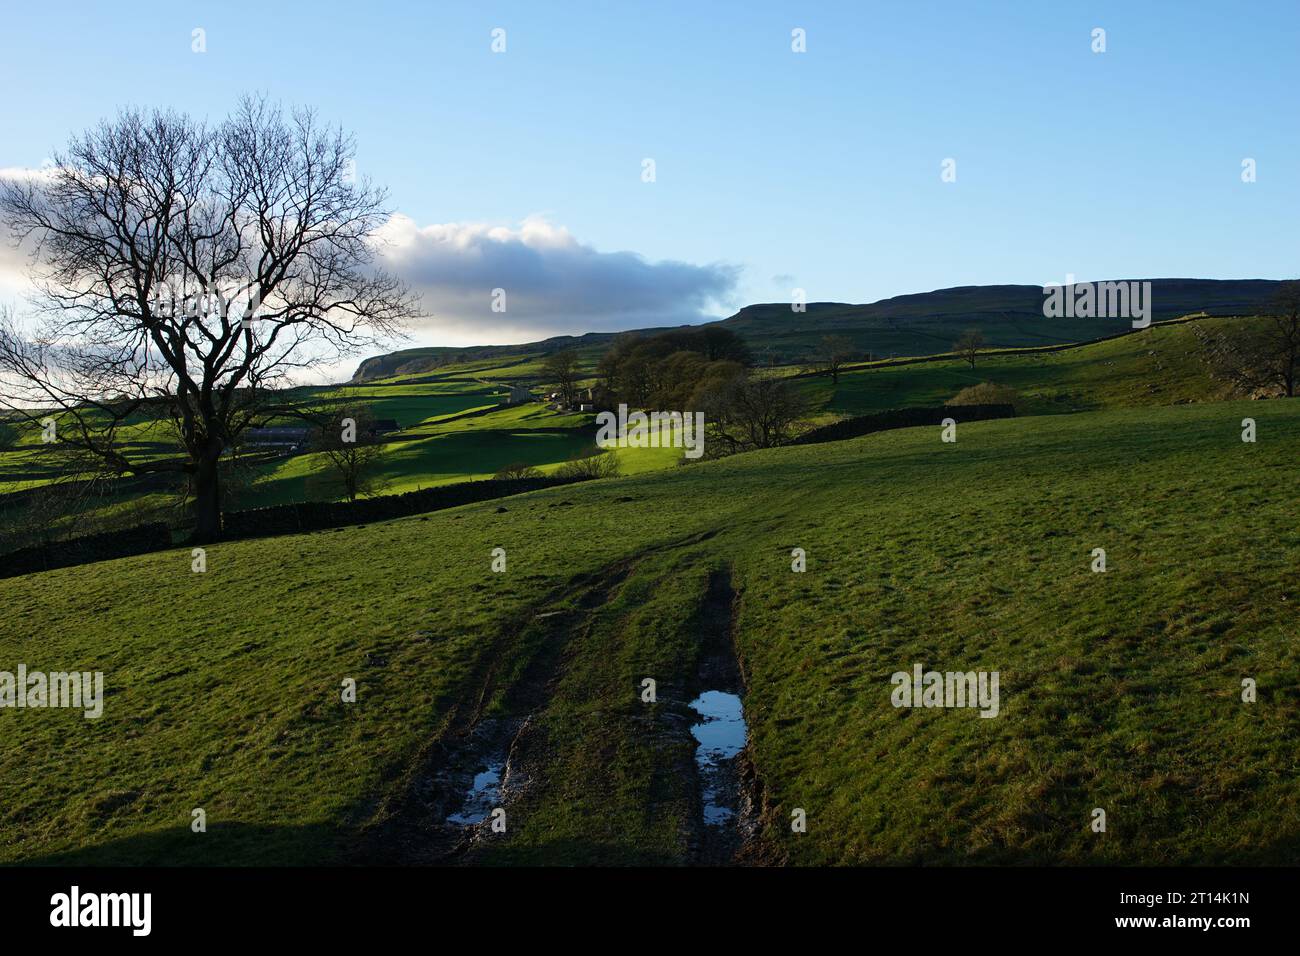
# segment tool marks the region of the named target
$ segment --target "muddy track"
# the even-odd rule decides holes
[[[748,733],[740,752],[706,769],[702,767],[696,755],[699,743],[688,728],[678,727],[676,732],[690,736],[690,760],[676,769],[695,781],[693,800],[694,806],[690,862],[699,866],[780,865],[785,861],[784,853],[763,838],[764,826],[774,823],[774,811],[768,806],[762,780],[757,773]],[[742,597],[734,585],[732,567],[713,570],[694,622],[700,638],[699,668],[689,686],[689,700],[708,690],[737,696],[744,703],[748,681],[744,659],[738,644],[738,621]],[[706,795],[716,818],[719,809],[730,816],[722,823],[707,823],[705,812]]]
[[[697,743],[692,737],[691,766],[683,769],[694,776],[692,862],[698,865],[727,865],[733,863],[754,830],[754,824],[745,795],[741,772],[741,756],[747,752],[748,741],[741,753],[704,768],[696,757]],[[745,689],[736,649],[736,633],[739,598],[734,587],[732,568],[726,567],[712,572],[694,621],[700,644],[697,669],[690,687],[690,696],[693,700],[706,691],[719,692],[743,699]],[[713,814],[725,814],[728,818],[720,823],[706,821],[706,803]]]
[[[447,817],[457,813],[476,777],[486,766],[501,765],[500,802],[507,807],[527,788],[537,772],[542,747],[532,732],[531,715],[543,710],[563,669],[570,644],[594,625],[598,610],[614,600],[638,564],[650,555],[689,546],[710,539],[719,532],[710,530],[665,543],[579,576],[512,618],[494,635],[461,699],[452,704],[441,732],[424,747],[363,829],[351,856],[356,863],[405,865],[446,864],[463,861],[490,826],[490,818],[473,825],[450,824]],[[535,647],[522,674],[512,680],[499,672],[510,648],[524,639]],[[484,710],[499,692],[508,716],[484,718]]]

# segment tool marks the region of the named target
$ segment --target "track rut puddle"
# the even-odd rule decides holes
[[[742,701],[738,694],[710,689],[690,703],[691,707],[702,719],[691,727],[691,733],[698,743],[695,759],[700,779],[704,822],[706,826],[718,827],[734,825],[739,811],[740,783],[736,760],[746,744],[746,730]]]
[[[697,621],[702,646],[696,683],[700,693],[688,706],[700,718],[689,730],[696,743],[695,762],[699,793],[697,862],[712,865],[734,864],[754,829],[753,803],[743,765],[746,758],[747,730],[743,703],[744,683],[735,648],[737,598],[729,568],[712,573]]]
[[[504,760],[491,761],[485,769],[477,773],[459,809],[447,817],[446,823],[458,826],[472,826],[482,823],[494,809],[501,805],[501,779],[505,764]]]

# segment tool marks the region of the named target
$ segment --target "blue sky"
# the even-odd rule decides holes
[[[392,206],[424,240],[407,259],[422,283],[455,282],[461,260],[446,257],[451,224],[472,224],[467,249],[500,240],[527,253],[528,269],[547,278],[510,321],[466,305],[466,291],[429,289],[436,317],[415,336],[421,345],[517,340],[563,331],[723,315],[750,301],[786,301],[796,286],[811,300],[862,301],[955,285],[1169,276],[1286,278],[1298,274],[1300,3],[1183,2],[617,3],[171,3],[19,4],[6,12],[0,67],[7,91],[0,167],[34,167],[75,132],[126,105],[165,106],[217,118],[246,90],[312,107],[357,135],[359,171],[388,187]],[[617,290],[625,275],[644,292],[640,307],[619,312]],[[519,256],[488,257],[509,290]],[[807,53],[791,52],[791,29],[806,30]],[[492,53],[490,30],[506,29],[506,53]],[[1241,161],[1256,159],[1258,182],[1241,182]],[[1091,30],[1105,28],[1107,52],[1092,53]],[[191,52],[191,30],[205,29],[207,52]],[[956,159],[957,182],[940,181],[945,158]],[[641,182],[644,158],[655,159],[656,182]],[[481,272],[466,280],[475,290],[496,278]],[[661,272],[661,259],[690,265]]]

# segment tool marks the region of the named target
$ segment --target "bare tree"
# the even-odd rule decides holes
[[[548,385],[553,385],[561,393],[562,402],[566,405],[572,405],[578,392],[579,366],[577,353],[570,349],[549,353],[542,362]]]
[[[842,335],[824,336],[820,343],[818,368],[830,376],[834,384],[838,384],[838,377],[844,365],[855,357],[856,349],[851,339]]]
[[[966,329],[953,345],[953,351],[966,360],[972,369],[974,369],[978,352],[985,346],[985,340],[981,332],[976,329]]]
[[[267,396],[297,373],[392,338],[415,311],[415,301],[404,285],[374,266],[374,231],[385,219],[383,192],[352,176],[353,141],[337,129],[324,127],[310,110],[285,114],[262,99],[245,98],[231,117],[214,127],[177,113],[127,111],[74,139],[49,172],[0,186],[0,212],[17,241],[30,243],[38,313],[27,330],[10,321],[0,328],[0,379],[6,383],[3,405],[29,418],[55,412],[60,439],[98,455],[115,474],[177,471],[190,476],[194,497],[194,541],[209,541],[219,534],[222,497],[219,475],[221,456],[264,413]],[[123,425],[143,418],[172,419],[181,440],[180,454],[162,457],[139,452],[122,440]]]
[[[709,456],[773,447],[786,443],[794,434],[796,427],[807,414],[808,406],[802,395],[786,381],[772,376],[750,376],[734,379],[725,386],[707,394],[702,401],[706,424],[705,454]]]
[[[1288,397],[1296,396],[1297,374],[1300,370],[1300,281],[1290,281],[1281,284],[1274,296],[1271,308],[1260,325],[1235,322],[1224,334],[1231,338],[1214,352],[1213,365],[1236,387],[1246,390],[1280,390]]]
[[[319,429],[314,449],[321,452],[332,467],[349,501],[355,501],[359,496],[375,494],[388,484],[379,473],[377,467],[384,454],[384,447],[377,434],[373,412],[369,405],[351,402],[334,405],[328,412],[317,413],[316,418]]]

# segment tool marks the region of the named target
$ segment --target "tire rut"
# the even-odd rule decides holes
[[[515,616],[499,630],[482,656],[479,674],[468,681],[469,691],[450,708],[443,730],[422,749],[396,787],[383,800],[361,832],[352,856],[355,862],[408,865],[452,863],[463,860],[490,827],[491,815],[476,824],[449,823],[448,818],[459,811],[477,776],[499,764],[499,805],[507,807],[529,786],[537,772],[527,757],[532,715],[545,707],[564,668],[567,649],[583,631],[592,628],[598,610],[614,600],[639,563],[647,556],[707,541],[719,532],[715,529],[689,535],[636,553],[597,570],[579,575]],[[484,717],[484,713],[507,679],[499,671],[508,649],[523,639],[537,645],[522,673],[505,687],[502,698],[505,717]]]

